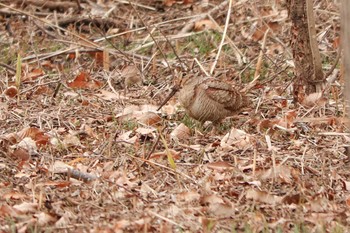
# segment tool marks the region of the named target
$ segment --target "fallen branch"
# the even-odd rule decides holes
[[[100,18],[82,17],[70,17],[72,18],[68,18],[60,20],[57,21],[57,25],[61,27],[66,27],[71,24],[78,24],[82,25],[83,24],[88,25],[93,24],[97,26],[95,27],[106,29],[104,30],[108,30],[110,28],[114,28],[118,27],[118,22],[115,20],[107,18]],[[45,27],[48,28],[50,28],[50,26]]]
[[[27,0],[25,1],[21,0],[17,0],[17,2],[22,3],[26,5],[32,5],[46,9],[48,9],[51,11],[55,11],[63,12],[69,10],[69,8],[74,8],[72,9],[77,10],[79,9],[79,5],[78,4],[71,1],[56,1],[38,0]]]

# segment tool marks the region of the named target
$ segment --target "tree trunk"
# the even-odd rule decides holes
[[[349,118],[350,114],[350,40],[349,42],[350,34],[350,1],[348,0],[342,0],[341,5],[341,40],[343,51],[344,76],[345,84],[344,92],[345,102],[345,107],[348,118]],[[348,146],[346,151],[348,156],[349,161],[350,159],[350,150]],[[350,126],[349,122],[348,121],[347,125],[349,130]]]
[[[321,91],[323,86],[324,78],[321,60],[316,38],[315,21],[314,21],[312,0],[287,0],[287,3],[289,12],[289,16],[292,22],[291,33],[291,43],[292,51],[295,67],[295,72],[296,78],[293,85],[294,93],[294,100],[299,103],[304,97],[305,93],[308,94]]]

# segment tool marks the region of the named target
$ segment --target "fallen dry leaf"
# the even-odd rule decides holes
[[[21,204],[15,205],[12,207],[14,208],[22,213],[34,213],[36,212],[38,208],[38,204],[36,203],[22,202]]]
[[[126,144],[127,145],[131,145],[135,143],[137,139],[137,136],[132,132],[134,131],[128,131],[118,136],[116,140],[118,142],[125,142]]]
[[[26,194],[15,191],[10,191],[12,192],[8,192],[2,195],[2,198],[7,199],[13,199],[17,200],[22,199],[20,200],[26,199],[29,197]]]
[[[73,167],[61,161],[57,160],[56,160],[52,166],[51,166],[49,170],[51,171],[49,172],[56,173],[66,173],[69,169],[73,169]]]
[[[163,2],[164,6],[165,6],[169,7],[176,3],[176,0],[164,0]]]
[[[89,74],[85,72],[82,72],[78,75],[77,75],[73,81],[67,83],[68,87],[74,88],[87,89],[96,89],[101,87],[102,85],[103,84],[99,81],[91,79]]]
[[[345,201],[346,205],[348,208],[349,210],[350,206],[350,197],[347,197]]]
[[[272,134],[278,129],[284,129],[282,130],[293,132],[293,131],[292,127],[296,119],[297,114],[295,110],[293,110],[285,113],[282,118],[276,119],[265,119],[259,122],[257,126],[257,130],[261,133],[264,131],[268,131]]]
[[[24,140],[23,145],[22,147],[26,148],[25,144],[29,145],[33,144],[29,142],[26,138],[28,137],[35,141],[36,146],[40,147],[49,143],[50,138],[45,132],[38,128],[34,127],[29,127],[23,129],[19,132],[17,134],[20,141]],[[29,146],[31,147],[26,149],[36,149],[32,147],[34,146]]]
[[[256,176],[260,178],[261,180],[272,179],[279,179],[282,183],[286,183],[290,184],[293,182],[293,178],[292,174],[293,172],[293,168],[283,165],[279,165],[275,167],[276,168],[272,167],[265,171],[256,171]]]
[[[350,182],[348,181],[343,181],[344,187],[344,188],[346,191],[350,191]]]
[[[71,216],[72,214],[68,212],[67,212],[62,216],[61,217],[61,218],[56,221],[55,226],[60,228],[64,228],[68,226],[71,222],[70,219],[74,219],[74,216]]]
[[[207,212],[212,215],[223,218],[233,217],[235,213],[235,209],[230,205],[228,204],[217,203],[213,204],[210,204],[208,208],[207,207]]]
[[[10,97],[11,98],[13,98],[17,95],[18,91],[17,87],[13,86],[11,86],[7,88],[4,92],[4,94]]]
[[[190,191],[188,192],[182,192],[176,195],[176,201],[179,202],[184,202],[186,203],[195,201],[199,201],[200,197],[200,193],[199,195],[196,191]]]
[[[128,220],[122,219],[124,220],[120,220],[115,223],[113,227],[113,232],[119,232],[117,233],[121,232],[120,233],[124,232],[125,227],[126,229],[130,224],[131,226],[131,222]]]
[[[104,90],[99,90],[100,93],[99,93],[95,95],[104,100],[110,101],[117,100],[125,100],[130,98],[125,96],[124,95],[112,92],[111,92]]]
[[[150,157],[150,159],[157,159],[162,158],[167,159],[168,155],[168,151],[170,153],[173,159],[178,160],[181,158],[180,153],[181,152],[178,152],[172,149],[167,150],[169,151],[165,150],[160,152],[153,153]]]
[[[225,135],[222,139],[220,143],[220,146],[225,149],[231,149],[236,147],[236,148],[244,150],[247,149],[252,146],[252,143],[251,136],[243,131],[235,128],[232,128],[230,132]]]
[[[26,161],[30,159],[30,155],[28,151],[28,150],[21,148],[17,148],[19,149],[15,149],[12,154],[13,158],[23,160],[21,161]]]
[[[329,210],[329,201],[326,197],[319,195],[321,196],[317,196],[308,201],[307,205],[305,205],[308,210],[312,212],[326,212],[324,211]]]
[[[329,212],[331,213],[311,213],[310,216],[306,217],[305,221],[306,220],[309,221],[317,225],[317,226],[321,226],[327,223],[329,223],[334,220],[337,216],[337,214],[335,213]]]
[[[234,169],[234,166],[224,161],[216,161],[218,162],[213,162],[206,164],[207,167],[215,170],[221,170]]]
[[[153,138],[154,137],[153,133],[157,131],[155,128],[148,128],[140,127],[136,129],[136,132],[142,135],[148,135],[152,134]]]
[[[324,97],[322,92],[315,92],[317,93],[312,93],[308,95],[303,99],[302,104],[307,107],[312,107],[316,105],[317,106],[323,106],[327,103],[327,99]]]
[[[32,155],[37,154],[37,145],[35,141],[31,138],[30,137],[26,137],[22,139],[17,145],[18,150],[20,148],[21,148],[25,150],[30,154],[28,155]]]
[[[37,220],[37,222],[39,226],[43,226],[48,225],[48,224],[56,221],[56,218],[52,216],[47,213],[41,212],[42,213],[34,214],[34,215]]]
[[[70,186],[72,182],[68,181],[47,181],[47,182],[40,184],[40,183],[36,185],[39,186],[51,186],[59,188],[64,188]]]
[[[118,113],[116,116],[117,119],[121,121],[126,122],[135,121],[144,124],[153,126],[159,124],[162,120],[162,119],[156,112],[157,106],[150,105],[146,105],[138,106],[132,105],[124,109],[122,113]]]
[[[176,127],[170,134],[170,138],[175,141],[178,142],[181,140],[181,142],[183,142],[190,138],[190,129],[184,124],[182,123]]]
[[[54,92],[55,91],[51,88],[47,86],[41,86],[37,88],[32,94],[34,96],[48,96],[53,94]]]
[[[216,28],[216,26],[211,20],[205,19],[203,20],[202,20],[195,22],[194,27],[194,31],[199,32],[197,31],[212,30],[210,29],[215,30]]]
[[[70,134],[66,134],[62,142],[62,144],[63,144],[65,148],[74,147],[80,147],[81,145],[79,138],[77,136]]]
[[[10,217],[8,216],[15,218],[22,214],[22,212],[13,207],[10,206],[6,204],[1,204],[0,207],[0,216],[5,217]]]
[[[248,189],[246,192],[246,198],[248,199],[252,199],[256,201],[268,204],[275,205],[281,202],[283,198],[275,195],[272,195],[264,191],[261,191],[253,189]]]
[[[205,195],[200,198],[200,201],[202,205],[215,204],[223,204],[225,203],[223,199],[217,195],[216,194],[212,194],[210,195]]]
[[[32,70],[24,76],[22,80],[23,82],[28,80],[29,81],[35,80],[36,79],[44,75],[45,75],[45,73],[42,69],[38,68],[36,68]]]

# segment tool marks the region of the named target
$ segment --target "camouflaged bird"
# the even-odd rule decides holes
[[[181,84],[182,88],[179,93],[178,99],[184,108],[189,116],[203,123],[206,121],[211,121],[215,126],[225,118],[238,113],[241,108],[247,106],[249,99],[244,94],[239,92],[231,85],[218,79],[210,77],[188,77],[183,80]]]

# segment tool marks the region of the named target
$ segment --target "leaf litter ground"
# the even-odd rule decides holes
[[[303,103],[293,105],[290,85],[293,80],[293,66],[289,44],[289,23],[284,1],[237,1],[233,5],[226,39],[213,75],[243,88],[253,79],[265,32],[270,27],[258,80],[249,94],[253,102],[241,114],[224,120],[217,134],[210,134],[210,125],[203,126],[187,117],[174,96],[160,111],[156,110],[183,72],[184,63],[190,68],[185,73],[203,75],[203,69],[209,72],[215,58],[220,43],[228,6],[226,1],[151,1],[143,0],[132,5],[127,1],[84,2],[80,4],[51,1],[3,2],[0,8],[1,77],[0,114],[0,231],[128,232],[348,232],[350,179],[348,169],[347,147],[349,142],[343,108],[343,79],[339,65],[332,73],[325,93],[305,96]],[[315,5],[318,39],[325,71],[329,70],[335,59],[339,42],[339,6],[335,2],[317,1]],[[195,57],[204,68],[198,67]],[[150,31],[157,44],[149,35]]]

